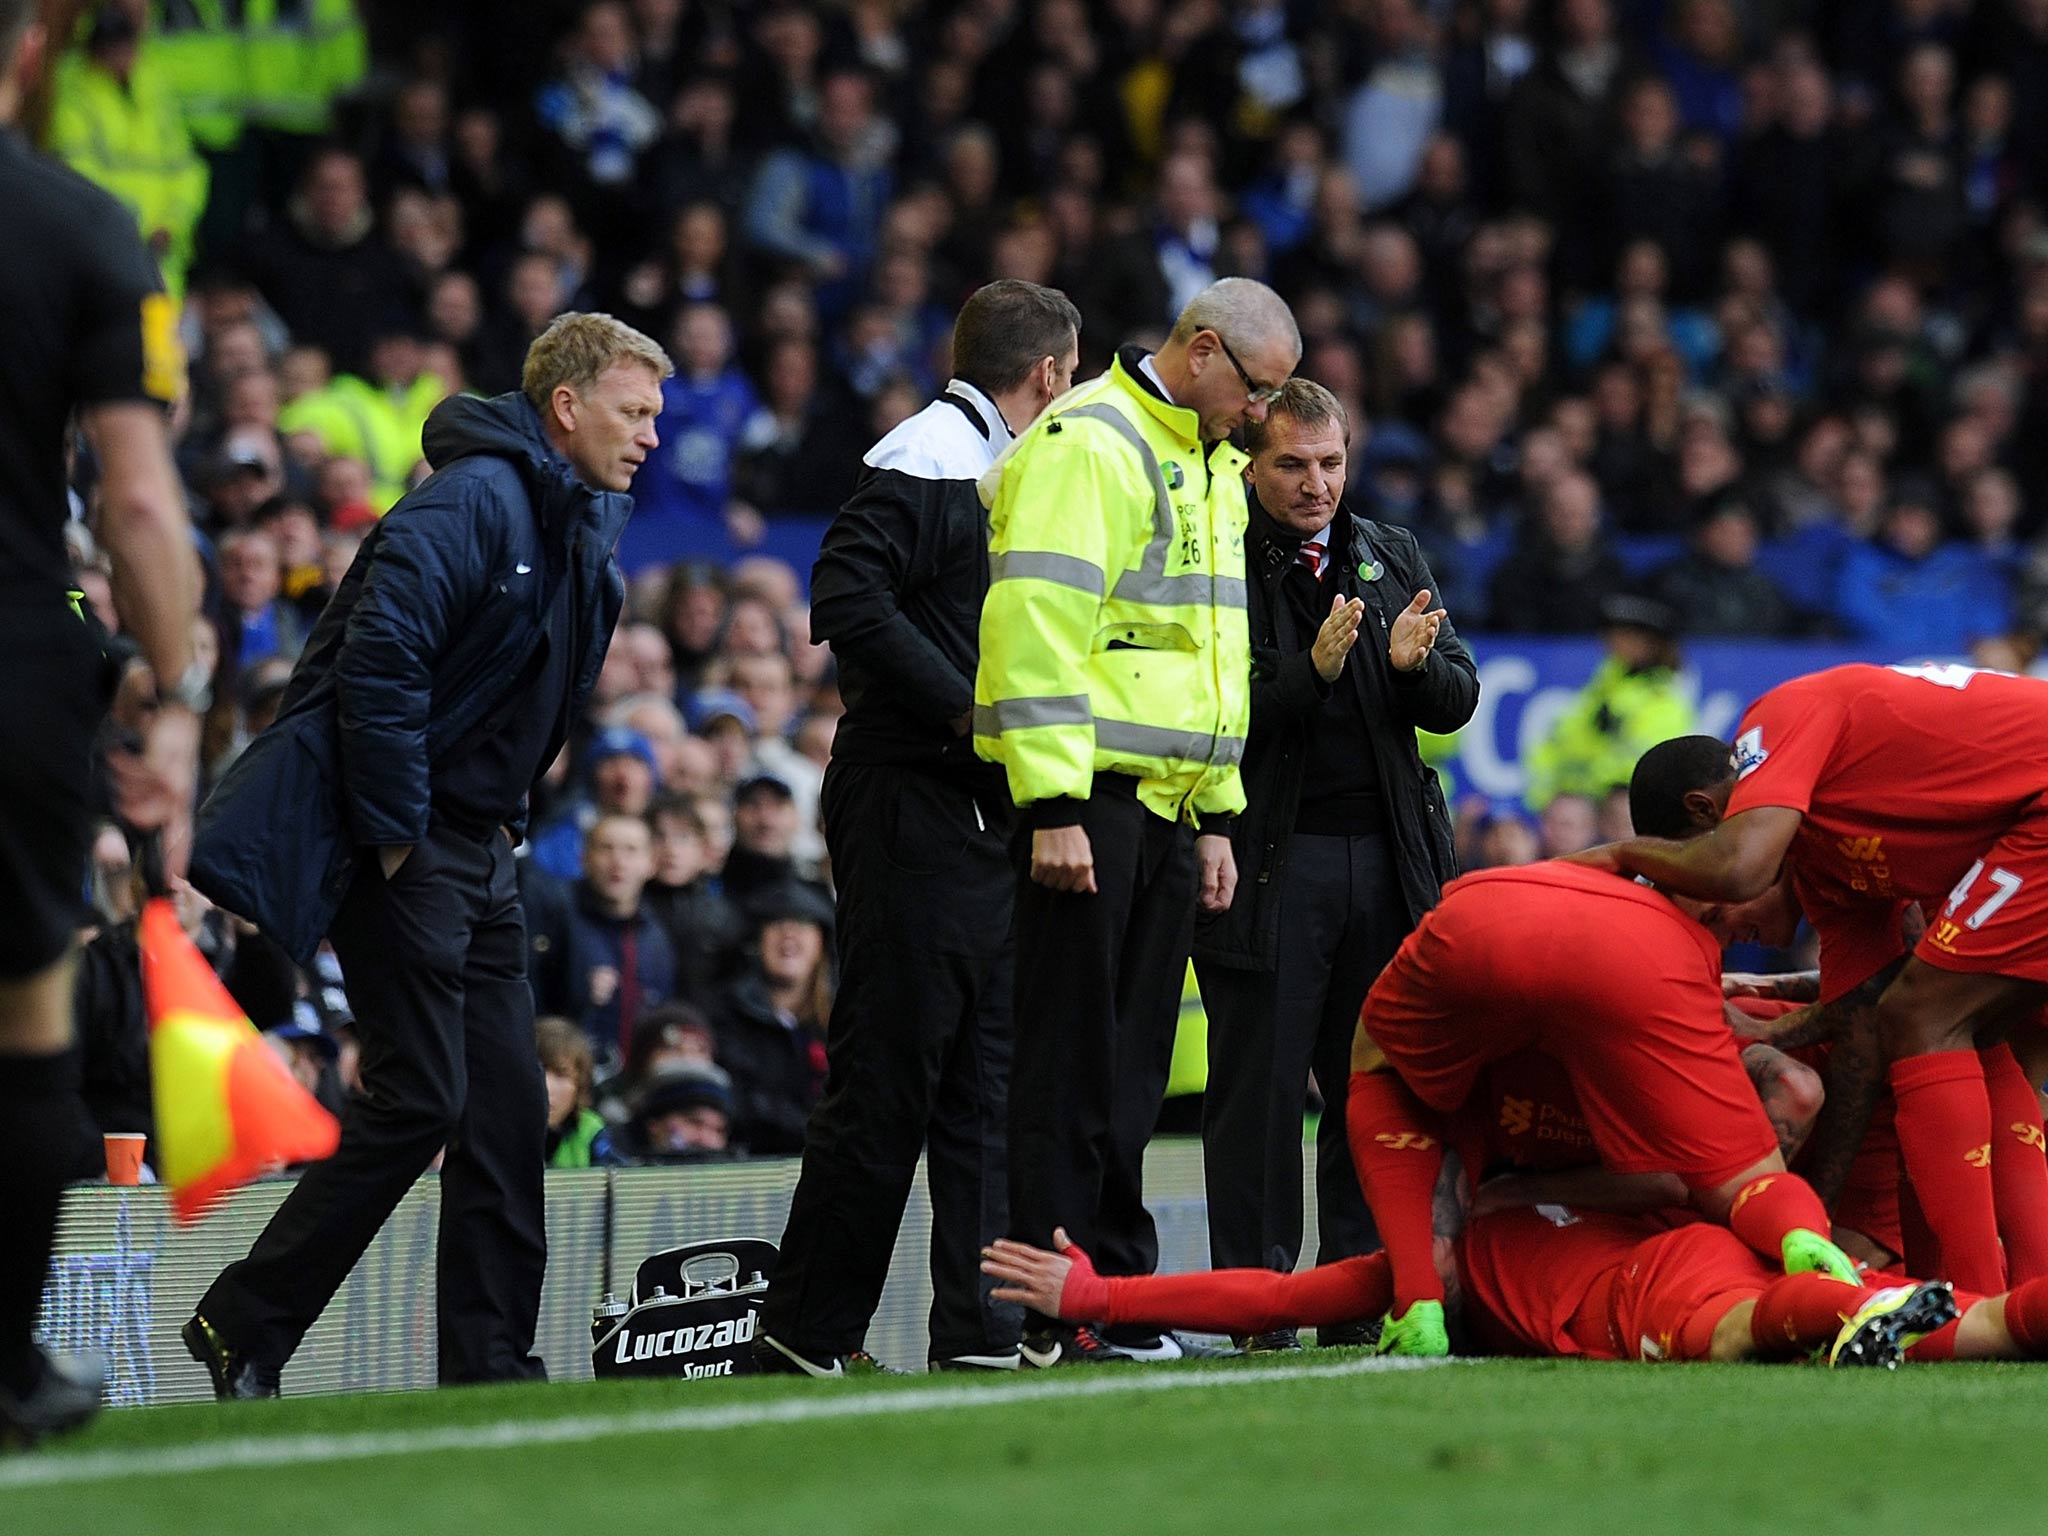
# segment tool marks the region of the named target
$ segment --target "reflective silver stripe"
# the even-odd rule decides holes
[[[1088,695],[1024,697],[1000,700],[992,705],[975,705],[973,723],[976,734],[990,736],[1033,727],[1090,724],[1094,719]]]
[[[1071,555],[1030,551],[1013,551],[990,555],[990,582],[1020,579],[1037,579],[1082,591],[1099,599],[1104,595],[1106,580],[1104,571],[1093,563]]]
[[[1218,737],[1213,734],[1152,726],[1110,719],[1097,719],[1094,724],[1097,749],[1110,752],[1128,752],[1148,757],[1196,762],[1223,767],[1236,766],[1243,758],[1245,742],[1241,737]]]
[[[1205,572],[1193,572],[1172,576],[1144,571],[1125,571],[1118,578],[1113,594],[1117,599],[1158,606],[1212,606],[1218,608],[1245,608],[1247,604],[1246,583],[1237,577],[1212,578]]]

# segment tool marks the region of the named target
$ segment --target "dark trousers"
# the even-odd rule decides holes
[[[1236,970],[1197,960],[1197,972],[1208,1020],[1209,1073],[1203,1131],[1212,1266],[1294,1270],[1303,1242],[1301,1147],[1306,1080],[1312,1069],[1324,1102],[1317,1135],[1318,1264],[1370,1252],[1379,1244],[1355,1174],[1346,1136],[1345,1106],[1353,1037],[1364,996],[1410,929],[1391,842],[1383,836],[1329,836],[1292,834],[1280,874],[1278,967],[1272,972]]]
[[[224,1270],[198,1306],[234,1348],[279,1364],[289,1357],[408,1189],[444,1147],[437,1266],[439,1378],[443,1384],[543,1377],[544,1369],[532,1351],[546,1257],[544,1214],[545,1086],[535,1047],[533,1005],[525,974],[525,937],[511,850],[501,833],[478,839],[436,827],[388,882],[367,849],[331,932],[361,1036],[361,1091],[346,1108],[338,1152],[307,1169],[245,1259]]]
[[[979,1270],[980,1248],[1006,1230],[1005,1116],[1010,1050],[1013,882],[1001,822],[958,782],[899,768],[834,762],[825,773],[822,806],[837,895],[838,986],[828,1031],[826,1089],[808,1124],[801,1171],[765,1308],[764,1329],[792,1348],[818,1358],[859,1349],[879,1302],[921,1149],[925,1151],[932,1216],[930,1351],[933,1358],[1012,1351],[1018,1336],[1018,1309],[988,1299],[993,1285]]]
[[[1157,1234],[1142,1197],[1143,1157],[1164,1097],[1193,927],[1195,871],[1192,833],[1143,807],[1128,776],[1098,773],[1081,819],[1092,845],[1096,894],[1058,893],[1029,880],[1030,830],[1018,832],[1016,1040],[1009,1114],[1011,1235],[1049,1249],[1054,1227],[1061,1225],[1107,1275],[1149,1274],[1158,1264]]]

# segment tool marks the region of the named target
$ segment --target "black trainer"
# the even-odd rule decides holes
[[[1020,1356],[1027,1367],[1048,1369],[1058,1365],[1128,1363],[1136,1357],[1126,1348],[1110,1343],[1093,1327],[1083,1324],[1040,1328],[1026,1327],[1020,1346]]]
[[[96,1352],[55,1355],[35,1349],[40,1369],[34,1386],[21,1396],[0,1385],[0,1444],[32,1445],[46,1437],[77,1429],[100,1411],[107,1372],[106,1359]]]
[[[281,1396],[280,1369],[259,1361],[231,1347],[212,1324],[196,1313],[181,1329],[181,1337],[192,1359],[207,1368],[217,1400],[277,1398]]]
[[[861,1349],[837,1356],[813,1357],[790,1348],[764,1332],[757,1334],[752,1346],[753,1358],[760,1373],[799,1375],[823,1379],[834,1379],[849,1376],[898,1374],[888,1370],[874,1356]]]
[[[1370,1320],[1322,1327],[1317,1330],[1316,1345],[1320,1348],[1375,1348],[1379,1342],[1383,1319]]]
[[[1240,1350],[1247,1355],[1255,1355],[1302,1352],[1303,1348],[1295,1328],[1281,1328],[1237,1338],[1235,1342]]]

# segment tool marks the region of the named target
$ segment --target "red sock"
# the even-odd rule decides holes
[[[1992,1116],[1992,1180],[1995,1212],[2009,1279],[2014,1285],[2048,1274],[2048,1147],[2037,1093],[2008,1044],[1980,1051]]]
[[[1389,1311],[1393,1296],[1391,1268],[1385,1253],[1373,1253],[1291,1274],[1248,1268],[1168,1276],[1113,1277],[1106,1280],[1107,1303],[1101,1315],[1106,1324],[1136,1324],[1242,1335],[1289,1327],[1315,1327],[1378,1318]]]
[[[1821,1274],[1798,1274],[1775,1279],[1758,1296],[1751,1323],[1751,1335],[1761,1358],[1796,1358],[1832,1342],[1846,1320],[1875,1293],[1862,1287],[1849,1285]]]
[[[1894,1268],[1913,1276],[1940,1275],[1945,1272],[1940,1259],[1940,1248],[1921,1208],[1915,1188],[1905,1171],[1902,1156],[1898,1161],[1900,1232],[1903,1247]]]
[[[2006,1296],[2004,1317],[2006,1327],[2024,1357],[2034,1359],[2048,1358],[2048,1280],[2035,1279],[2016,1287]]]
[[[1904,1058],[1891,1064],[1890,1079],[1897,1106],[1896,1122],[1902,1158],[1941,1253],[1941,1276],[1961,1288],[1991,1295],[2006,1290],[2004,1261],[1999,1242],[1991,1170],[1991,1107],[1981,1062],[1974,1051],[1950,1051]]]
[[[1760,1175],[1741,1188],[1732,1203],[1727,1225],[1735,1235],[1774,1264],[1782,1262],[1782,1241],[1786,1234],[1796,1229],[1809,1229],[1826,1238],[1832,1232],[1824,1204],[1803,1177],[1787,1172]]]
[[[1956,1340],[1961,1320],[1958,1318],[1913,1344],[1907,1349],[1907,1358],[1919,1363],[1934,1363],[1952,1361],[1955,1357]]]
[[[1428,1108],[1391,1072],[1352,1073],[1348,1087],[1346,1130],[1360,1186],[1391,1264],[1396,1311],[1405,1311],[1415,1300],[1444,1300],[1444,1290],[1434,1262],[1432,1231],[1433,1194],[1444,1161],[1442,1118]]]

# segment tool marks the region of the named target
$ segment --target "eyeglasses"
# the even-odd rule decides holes
[[[1256,383],[1220,333],[1212,331],[1229,362],[1242,381],[1249,405],[1263,405],[1275,400],[1281,391],[1281,385],[1269,386]]]

